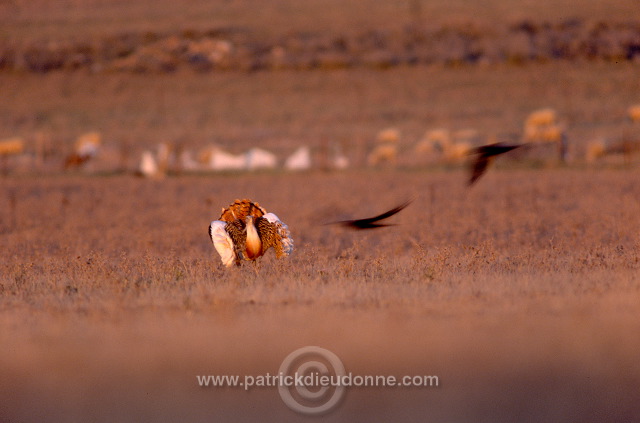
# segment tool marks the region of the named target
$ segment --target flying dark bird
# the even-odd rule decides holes
[[[495,157],[520,147],[525,144],[516,144],[494,143],[478,147],[473,150],[471,154],[475,154],[476,158],[472,163],[470,169],[472,173],[468,182],[468,186],[472,186],[486,171],[488,167]]]
[[[388,226],[393,226],[393,224],[378,223],[381,221],[388,218],[396,214],[408,206],[413,200],[410,200],[392,209],[374,217],[354,220],[348,220],[328,223],[331,224],[339,224],[345,227],[356,230],[375,229]]]

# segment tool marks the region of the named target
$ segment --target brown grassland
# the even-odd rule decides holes
[[[438,375],[441,386],[428,388],[350,388],[342,405],[321,419],[329,421],[424,421],[443,422],[634,421],[640,419],[640,188],[637,165],[588,167],[576,161],[564,166],[505,165],[492,170],[472,188],[466,188],[464,169],[405,166],[373,170],[358,165],[344,171],[272,172],[175,175],[159,180],[140,180],[126,174],[26,173],[4,175],[0,180],[0,421],[290,421],[308,419],[286,408],[275,388],[199,388],[195,375],[274,375],[286,355],[300,347],[314,344],[335,352],[353,375]],[[395,125],[411,141],[433,127],[476,128],[488,136],[518,132],[527,113],[539,107],[556,107],[568,128],[571,153],[578,158],[586,141],[600,137],[618,138],[631,126],[623,121],[626,108],[640,100],[638,63],[556,62],[523,66],[401,67],[387,70],[281,71],[250,73],[100,74],[56,72],[49,74],[0,73],[0,138],[47,131],[60,151],[67,151],[77,134],[100,129],[105,141],[128,145],[135,152],[166,140],[197,148],[215,141],[236,152],[257,144],[283,155],[305,143],[316,148],[328,140],[338,140],[357,165],[378,130]],[[3,37],[63,37],[114,33],[125,30],[204,28],[230,22],[264,31],[284,32],[289,27],[343,32],[355,25],[376,27],[392,16],[411,16],[409,2],[351,2],[279,0],[268,2],[264,15],[246,12],[264,4],[257,1],[193,1],[186,11],[176,1],[15,1],[0,5]],[[288,224],[297,247],[289,259],[277,261],[271,251],[256,265],[224,269],[206,233],[209,222],[235,198],[253,198]],[[486,24],[523,17],[539,20],[609,16],[613,20],[629,19],[636,3],[587,0],[577,11],[571,1],[457,1],[421,2],[420,14],[444,21],[475,19]],[[396,226],[368,232],[352,232],[322,223],[377,214],[410,198],[414,203],[391,220]],[[406,158],[410,150],[408,141],[400,147]]]
[[[362,0],[346,4],[339,0],[310,0],[301,5],[297,0],[274,0],[267,2],[256,0],[233,0],[223,1],[191,0],[179,3],[168,0],[140,0],[133,2],[118,0],[11,0],[0,4],[3,24],[1,37],[21,39],[74,38],[136,30],[163,31],[191,29],[208,29],[230,25],[249,28],[262,34],[281,34],[290,31],[312,31],[343,32],[366,28],[401,28],[417,18],[433,25],[454,22],[469,22],[489,27],[520,19],[530,19],[534,21],[555,21],[569,18],[586,19],[606,19],[616,22],[632,20],[637,12],[637,3],[633,0],[618,0],[615,5],[599,0],[583,0],[578,6],[573,0],[521,0],[514,2],[491,0],[479,3],[468,0],[432,1],[412,0],[382,3],[375,0]]]

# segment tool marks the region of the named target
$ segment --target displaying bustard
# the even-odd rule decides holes
[[[235,264],[239,266],[243,260],[255,260],[265,254],[268,249],[273,247],[277,258],[287,257],[293,250],[294,244],[286,224],[281,221],[275,214],[269,213],[257,203],[248,199],[236,200],[227,209],[223,208],[219,219],[211,222],[209,229],[209,234],[214,246],[219,254],[224,265],[229,267]]]

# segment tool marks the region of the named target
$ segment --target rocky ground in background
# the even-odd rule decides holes
[[[433,64],[444,65],[541,62],[559,59],[568,60],[636,61],[640,59],[640,22],[614,23],[599,21],[568,20],[558,23],[523,21],[500,28],[481,28],[472,24],[460,26],[444,26],[435,28],[410,26],[401,31],[378,29],[347,34],[307,33],[286,33],[282,36],[267,38],[244,28],[221,28],[204,31],[187,30],[173,33],[125,33],[94,40],[53,40],[25,43],[10,41],[0,41],[0,72],[43,72],[84,69],[94,72],[112,72],[165,73],[188,67],[201,72],[220,71],[248,71],[284,69],[326,69],[360,67],[387,68],[399,65]]]

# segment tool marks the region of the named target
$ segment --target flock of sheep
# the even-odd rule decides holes
[[[273,170],[279,168],[279,160],[276,154],[262,148],[254,147],[241,154],[233,154],[216,145],[209,146],[200,150],[195,154],[189,150],[176,151],[168,143],[160,143],[155,151],[145,150],[142,154],[135,173],[139,176],[153,178],[162,177],[170,171],[175,170],[182,172],[223,172],[227,171],[244,172],[249,172],[261,170]],[[311,169],[315,166],[311,149],[307,146],[301,146],[285,159],[282,165],[283,169],[289,171],[302,171]],[[331,168],[339,170],[349,167],[349,159],[337,149],[329,160]]]
[[[478,131],[471,129],[452,131],[446,128],[439,128],[427,131],[411,150],[412,156],[418,158],[423,162],[428,161],[432,163],[462,163],[479,146],[490,142],[482,137]],[[558,160],[563,163],[568,160],[568,142],[566,125],[561,121],[555,109],[545,108],[531,112],[524,122],[522,135],[517,142],[527,146],[531,150],[537,148],[548,152],[549,148],[543,146],[552,147]],[[399,151],[400,131],[391,128],[380,132],[377,137],[375,146],[367,157],[367,165],[376,166],[384,164],[394,165],[398,163]],[[605,156],[616,154],[622,154],[627,162],[632,153],[640,150],[640,140],[626,138],[609,144],[601,139],[587,142],[585,160],[591,163]],[[634,123],[640,123],[640,104],[628,108],[628,119]]]
[[[309,146],[301,146],[281,162],[275,154],[262,148],[255,147],[241,154],[233,154],[218,146],[208,146],[196,152],[173,146],[168,143],[161,143],[153,150],[144,150],[139,157],[134,173],[142,177],[157,178],[174,171],[187,172],[254,171],[280,168],[289,171],[303,171],[318,167],[340,170],[348,168],[352,161],[343,152],[341,147],[335,143],[320,161]],[[482,138],[478,132],[472,129],[452,131],[446,128],[430,129],[408,152],[422,163],[461,163],[467,161],[469,156],[479,145],[487,144],[488,140]],[[558,160],[564,163],[567,159],[567,143],[566,128],[554,109],[547,108],[533,111],[525,120],[520,142],[534,148],[544,145],[552,146]],[[9,173],[11,160],[33,163],[42,162],[51,148],[42,135],[36,138],[34,149],[28,152],[25,139],[17,137],[0,140],[0,157],[4,174]],[[379,132],[372,147],[366,157],[366,164],[371,167],[384,166],[394,166],[398,164],[401,135],[399,129],[389,128]],[[80,136],[76,141],[72,152],[65,157],[62,168],[67,169],[80,169],[106,153],[100,132],[90,132]],[[640,140],[624,139],[608,144],[602,141],[593,141],[586,144],[585,160],[591,163],[607,155],[620,154],[627,162],[632,153],[640,150]],[[627,115],[630,122],[640,125],[640,104],[628,108]],[[127,165],[122,164],[121,170],[127,169]]]

